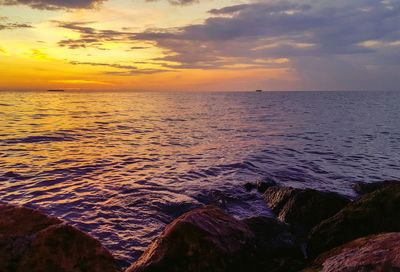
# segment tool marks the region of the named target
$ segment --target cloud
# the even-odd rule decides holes
[[[0,23],[0,32],[1,30],[5,30],[22,29],[31,28],[33,27],[29,24],[21,23]]]
[[[255,2],[229,6],[208,11],[211,16],[202,23],[171,29],[151,29],[135,35],[135,39],[153,43],[170,53],[161,60],[179,63],[178,68],[215,69],[241,64],[251,67],[259,66],[272,67],[285,67],[296,70],[307,81],[313,81],[312,76],[318,76],[325,71],[337,75],[337,80],[345,76],[340,70],[347,66],[358,70],[359,74],[369,74],[370,70],[364,67],[388,65],[389,60],[398,67],[381,69],[387,73],[389,69],[399,69],[400,61],[400,1],[355,0],[351,1],[321,1],[304,0],[300,1],[281,1]],[[389,50],[385,44],[397,45],[396,50]],[[370,41],[379,41],[375,47],[367,46]],[[289,59],[289,62],[278,63],[281,58]],[[331,63],[334,69],[324,69],[323,65],[330,67]],[[373,73],[380,73],[378,68]]]
[[[33,8],[38,9],[48,10],[65,9],[83,9],[92,8],[100,4],[106,0],[0,0],[0,5],[27,5]]]
[[[135,50],[139,50],[151,48],[147,46],[133,46],[131,47],[130,48],[130,49]]]
[[[99,30],[89,26],[92,22],[71,22],[53,21],[57,26],[66,29],[79,33],[80,37],[77,39],[67,39],[59,41],[58,45],[62,47],[67,47],[71,49],[85,48],[90,47],[94,47],[100,49],[105,49],[101,47],[107,42],[130,42],[130,38],[133,34],[132,32],[113,30]]]
[[[104,73],[106,74],[124,76],[128,76],[138,74],[150,74],[164,72],[168,72],[168,70],[162,69],[147,69],[139,68],[133,65],[125,65],[113,63],[107,63],[91,62],[69,61],[70,64],[75,65],[87,65],[92,66],[109,67],[123,70],[121,71],[105,71]]]
[[[356,0],[318,1],[310,0],[270,1],[266,0],[228,6],[209,11],[209,17],[201,23],[172,28],[152,28],[139,33],[127,31],[94,29],[88,22],[57,22],[58,26],[80,33],[80,38],[60,41],[58,45],[73,48],[95,47],[100,48],[108,42],[121,43],[132,43],[132,50],[143,49],[134,44],[149,43],[164,50],[166,56],[153,60],[162,62],[165,69],[198,69],[271,68],[287,69],[295,72],[306,83],[308,88],[319,88],[326,82],[330,82],[331,86],[351,86],[358,87],[373,86],[372,80],[386,79],[400,70],[400,1]],[[367,77],[363,86],[358,83],[362,74]],[[391,84],[400,83],[400,79],[396,80],[392,76]],[[194,1],[179,1],[175,4],[187,4]],[[127,72],[137,72],[134,68]],[[331,80],[326,79],[326,75],[330,75]]]
[[[188,5],[200,2],[199,0],[168,0],[169,3],[173,5],[179,5],[181,6]],[[146,0],[146,2],[153,2],[158,1],[160,0]]]
[[[107,0],[0,0],[0,5],[10,6],[13,5],[26,5],[32,7],[30,8],[45,10],[72,9],[88,9],[96,7],[100,5]],[[169,3],[173,5],[178,5],[182,6],[200,2],[198,0],[168,0]],[[154,2],[159,0],[146,0],[146,2]]]

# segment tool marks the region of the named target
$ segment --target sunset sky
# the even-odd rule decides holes
[[[265,90],[399,90],[400,82],[400,0],[301,0],[297,1],[263,0],[100,0],[0,0],[0,90],[39,90],[53,88],[93,90],[220,91],[250,91],[261,88]]]

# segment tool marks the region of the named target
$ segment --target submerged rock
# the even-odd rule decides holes
[[[315,260],[312,268],[304,270],[310,272],[315,271],[332,272],[336,272],[385,271],[400,271],[400,233],[384,233],[386,234],[375,235],[358,239],[341,246],[323,254]]]
[[[256,188],[256,184],[249,182],[245,183],[244,186],[245,190],[249,192],[255,189]]]
[[[353,187],[353,188],[358,194],[363,195],[377,190],[387,186],[392,185],[400,184],[400,181],[392,180],[388,180],[386,181],[377,182],[369,183],[359,182],[354,184]]]
[[[277,186],[277,182],[274,180],[270,178],[264,178],[262,179],[261,179],[256,182],[256,186],[257,190],[261,193],[263,193],[269,188],[275,186]]]
[[[254,235],[254,239],[253,242],[255,247],[254,252],[253,259],[248,267],[247,271],[280,271],[284,272],[297,271],[302,268],[304,263],[302,251],[294,236],[287,225],[273,218],[263,217],[254,217],[243,220],[250,228]]]
[[[61,272],[66,271],[70,272],[81,271],[105,272],[117,271],[114,258],[98,241],[86,234],[71,226],[66,225],[60,220],[56,218],[50,217],[38,211],[27,208],[0,204],[0,271],[34,271],[49,272],[54,271]]]
[[[257,189],[258,192],[263,193],[269,188],[277,185],[276,181],[270,178],[263,178],[258,180],[254,183],[250,182],[248,182],[244,184],[244,189],[245,187],[246,191],[251,191],[255,189]]]
[[[335,193],[327,192],[322,192],[311,189],[299,189],[287,187],[280,187],[277,186],[268,188],[264,194],[264,198],[270,207],[277,215],[280,220],[289,224],[297,231],[301,233],[305,233],[323,220],[332,216],[342,209],[345,205],[349,203],[348,199]]]
[[[308,245],[310,256],[316,256],[319,254],[349,241],[372,234],[387,232],[396,232],[400,231],[400,185],[385,186],[381,189],[365,195],[358,200],[348,205],[334,216],[322,222],[311,231]]]
[[[152,244],[148,248],[138,260],[126,272],[146,272],[150,271],[177,272],[183,271],[200,272],[208,271],[212,272],[233,271],[244,271],[252,248],[251,242],[254,237],[249,227],[244,223],[222,212],[219,208],[212,206],[206,206],[189,212],[174,220]]]

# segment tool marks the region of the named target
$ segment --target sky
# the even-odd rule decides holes
[[[400,0],[181,0],[0,0],[0,90],[41,90],[50,89],[89,90],[176,91],[252,91],[259,89],[274,91],[289,90],[400,90]]]

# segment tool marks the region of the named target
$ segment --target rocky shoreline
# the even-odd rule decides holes
[[[192,272],[256,271],[289,272],[340,271],[344,272],[361,271],[400,271],[400,181],[387,181],[370,184],[358,183],[353,188],[359,195],[354,201],[334,193],[322,192],[310,189],[299,189],[278,186],[275,182],[268,180],[245,184],[247,190],[257,189],[263,195],[266,202],[277,218],[256,217],[239,220],[223,212],[220,208],[213,206],[200,207],[182,215],[169,224],[162,233],[147,249],[139,259],[128,268],[126,272]],[[66,272],[83,271],[106,272],[120,271],[112,254],[95,239],[58,219],[29,208],[0,204],[0,271],[55,271]]]

